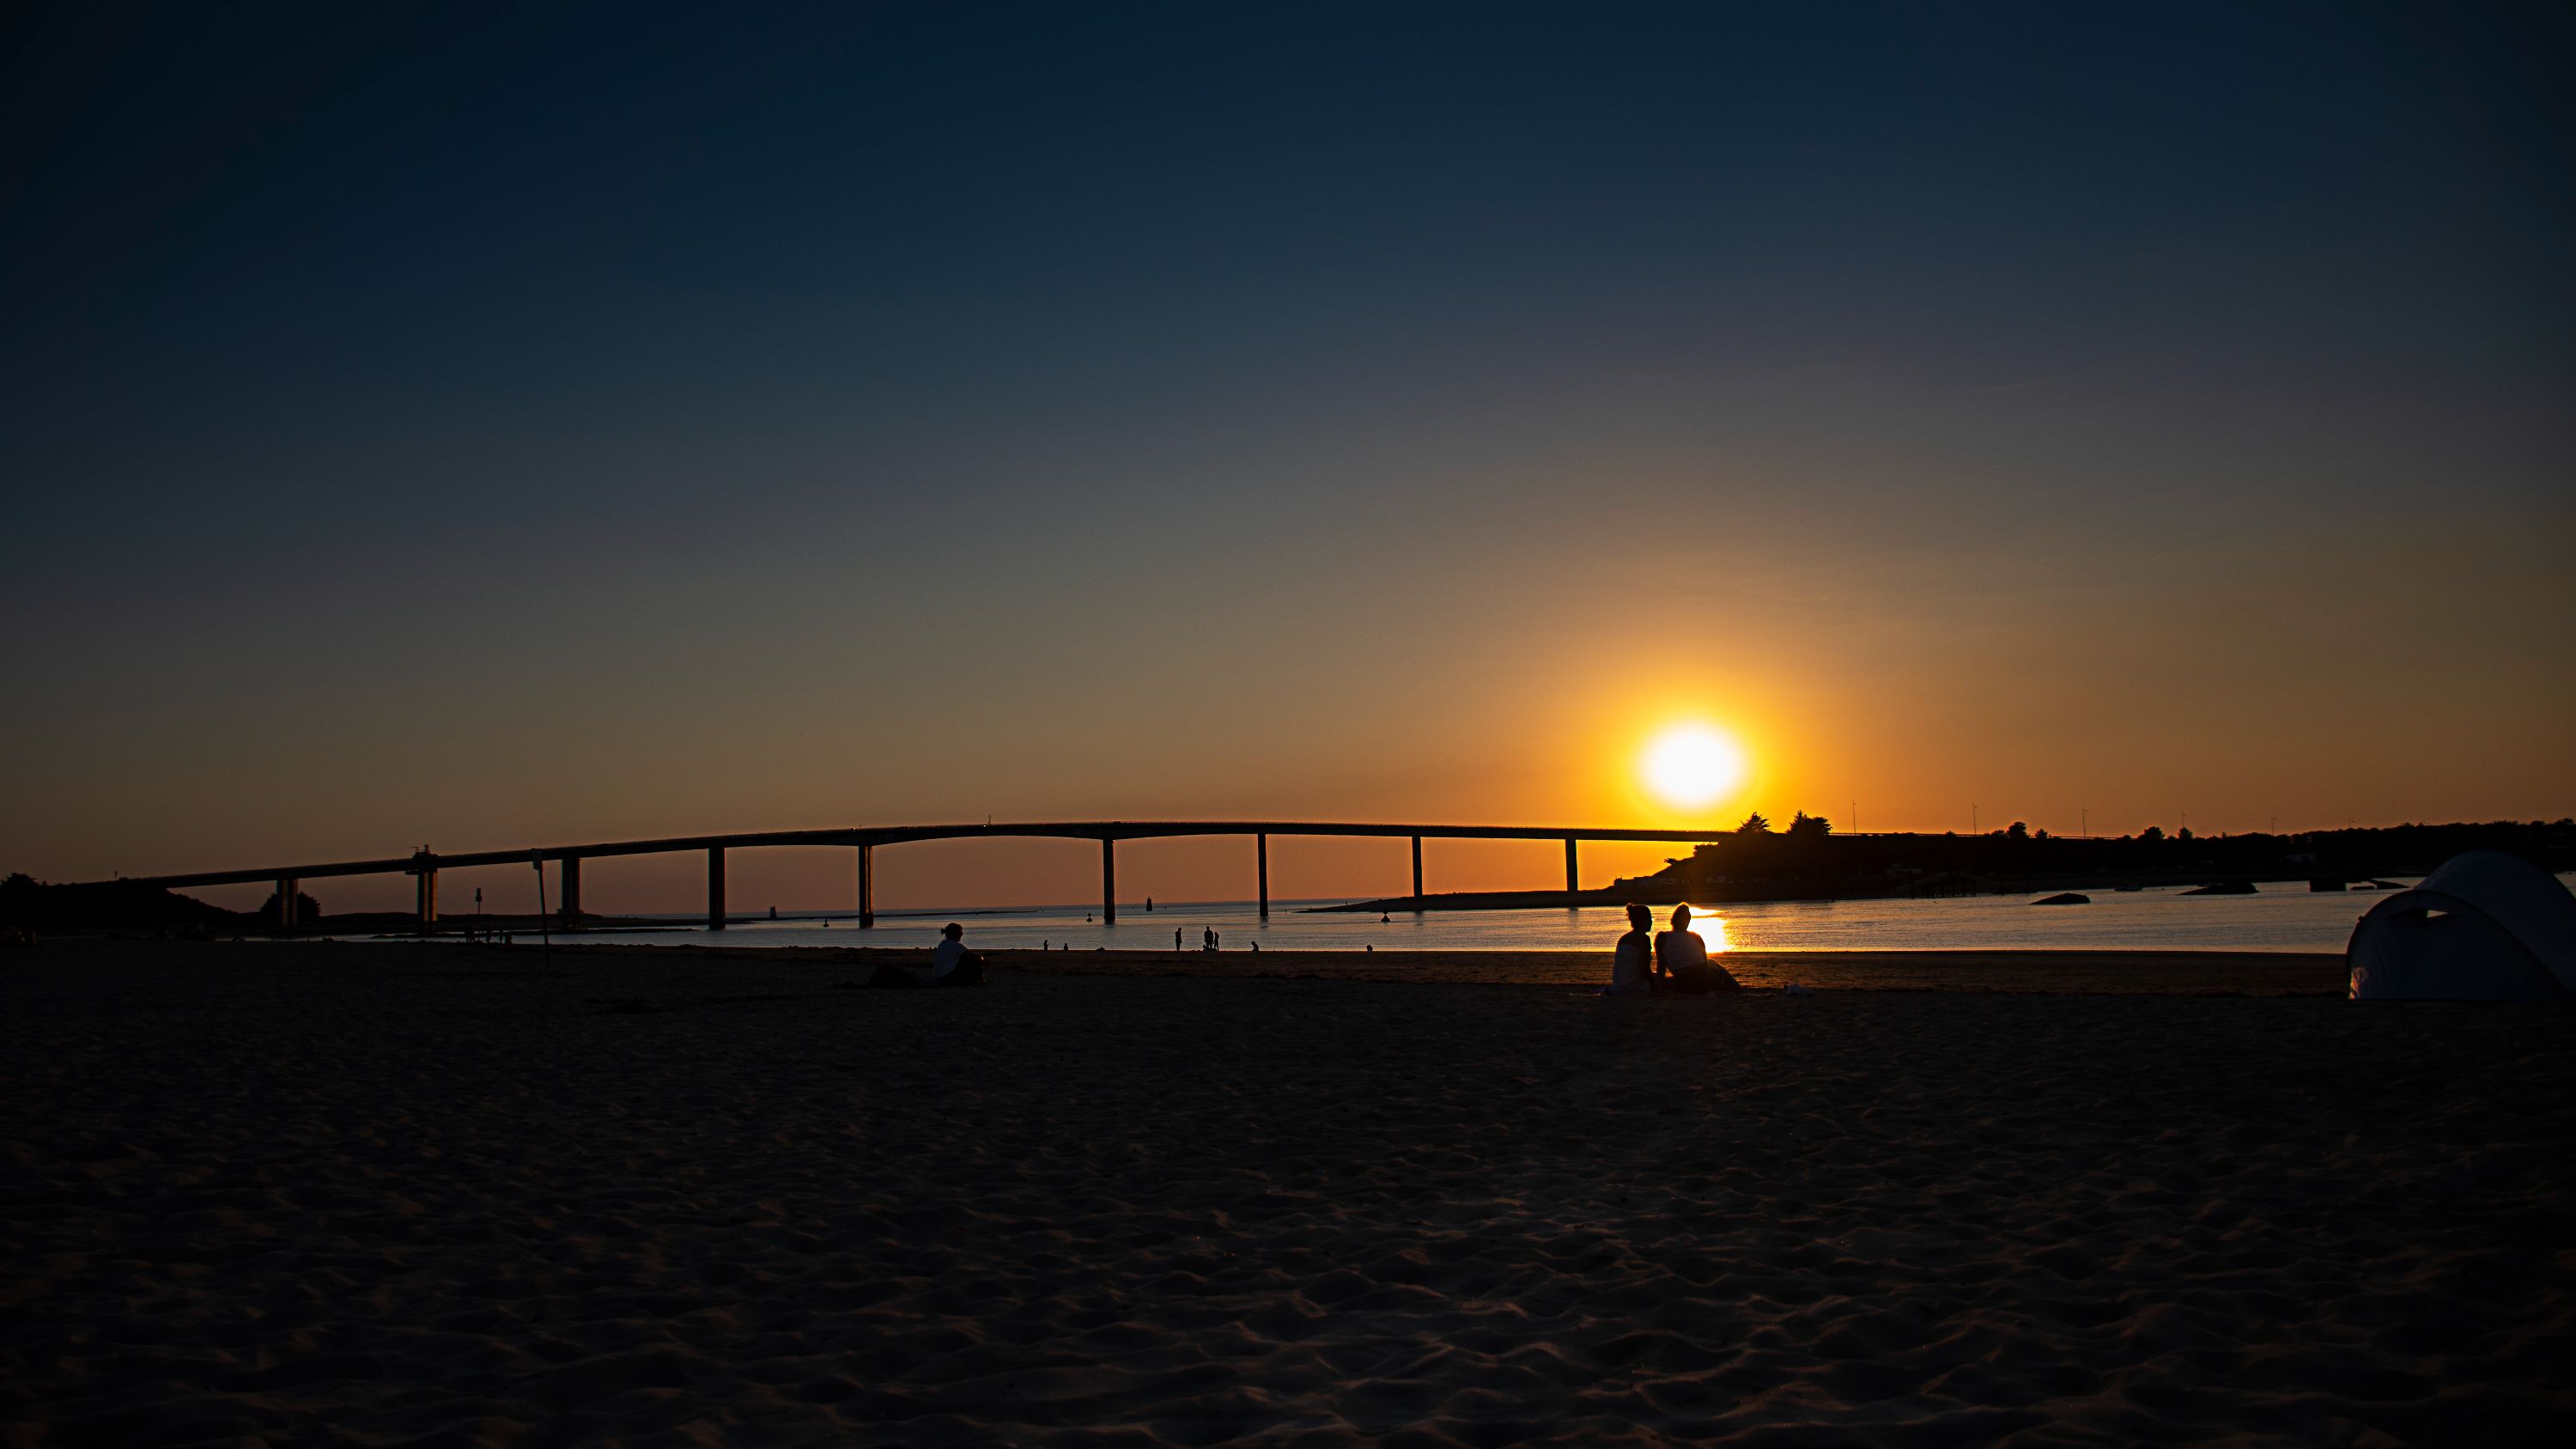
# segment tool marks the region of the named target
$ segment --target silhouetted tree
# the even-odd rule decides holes
[[[34,923],[39,911],[43,888],[25,873],[12,873],[0,882],[0,923],[12,926]]]
[[[2161,843],[2164,839],[2164,833],[2159,826],[2151,825],[2139,833],[2139,840],[2148,844]]]
[[[2008,839],[2016,841],[2026,841],[2029,837],[2029,829],[2024,821],[2013,821],[2004,833]]]
[[[1752,812],[1736,829],[1735,833],[1743,835],[1767,835],[1772,833],[1772,827],[1767,818],[1758,812]]]
[[[1828,819],[1811,815],[1799,810],[1785,832],[1790,838],[1804,840],[1822,839],[1830,834],[1832,828]]]
[[[295,902],[295,924],[309,924],[318,920],[321,914],[320,904],[310,893],[298,891]],[[255,913],[259,919],[273,926],[278,922],[280,894],[273,890]]]

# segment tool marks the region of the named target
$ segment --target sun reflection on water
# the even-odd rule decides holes
[[[1696,907],[1688,929],[1701,937],[1708,951],[1713,955],[1731,949],[1726,920],[1721,916],[1700,914]]]

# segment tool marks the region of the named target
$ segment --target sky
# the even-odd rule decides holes
[[[1698,828],[1803,809],[1861,829],[2241,830],[2576,814],[2576,19],[2552,5],[315,7],[83,5],[0,14],[0,864],[55,880],[732,830],[996,819],[1291,818]],[[886,906],[1079,902],[1097,888],[1086,846],[925,845],[880,853]],[[1685,810],[1642,789],[1635,760],[1660,729],[1693,720],[1731,732],[1754,761],[1741,789]],[[1121,886],[1174,900],[1249,895],[1247,841],[1130,846]],[[1403,842],[1278,842],[1281,896],[1403,890]],[[847,852],[769,851],[733,862],[736,904],[847,905]],[[700,862],[601,862],[584,880],[593,910],[693,909]],[[1552,846],[1432,846],[1433,890],[1552,885]],[[333,911],[406,904],[397,877],[321,890]],[[1675,852],[1589,848],[1595,884]]]

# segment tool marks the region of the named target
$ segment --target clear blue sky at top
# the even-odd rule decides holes
[[[18,19],[8,145],[6,415],[19,465],[95,472],[183,511],[192,492],[168,467],[394,436],[436,455],[475,432],[656,425],[677,409],[719,431],[863,430],[931,455],[943,430],[1083,416],[1242,414],[1245,398],[1442,388],[1442,368],[1492,375],[1669,360],[1792,368],[1825,352],[2021,383],[2017,370],[2127,363],[2253,367],[2286,354],[2441,356],[2470,377],[2564,379],[2570,339],[2570,102],[2551,78],[2565,26],[2466,7],[1489,8],[1377,7],[846,7],[753,11],[432,7],[170,8]],[[238,482],[340,527],[419,512],[332,471],[255,466]],[[457,470],[436,485],[456,503],[526,502],[521,479]],[[633,494],[621,479],[562,477],[549,492],[567,510]]]

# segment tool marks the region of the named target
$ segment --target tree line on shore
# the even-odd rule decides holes
[[[1653,875],[1620,882],[1614,888],[1661,884],[1697,887],[1755,882],[1861,885],[1902,891],[1909,881],[1940,874],[1981,877],[2002,884],[2305,878],[2326,886],[2390,875],[2422,875],[2462,851],[2485,849],[2517,854],[2553,872],[2576,869],[2576,820],[2422,824],[2281,833],[2196,835],[2186,827],[2169,834],[2157,825],[2117,837],[2065,837],[2017,821],[1984,833],[1837,834],[1826,819],[1800,811],[1783,830],[1756,812],[1722,840],[1702,846]]]
[[[40,882],[23,873],[13,873],[0,880],[0,927],[29,931],[139,929],[187,936],[275,928],[280,903],[275,889],[256,911],[234,911],[167,889],[127,880],[55,884]],[[311,894],[298,891],[295,921],[308,923],[320,918],[321,906]]]

